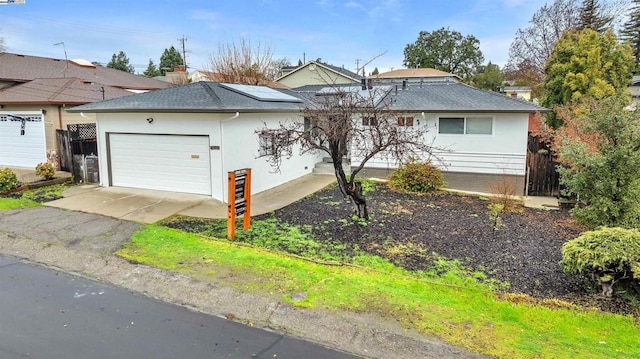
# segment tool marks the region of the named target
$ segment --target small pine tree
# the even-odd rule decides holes
[[[371,74],[372,75],[378,75],[379,73],[379,71],[377,67],[375,67]]]
[[[111,60],[107,65],[108,68],[112,68],[130,73],[134,73],[135,70],[133,66],[129,64],[129,59],[124,51],[120,51],[117,55],[114,53]]]
[[[172,71],[177,66],[184,65],[184,62],[180,54],[173,45],[169,48],[164,50],[163,54],[160,58],[159,70],[162,76],[168,71]]]
[[[144,71],[143,75],[151,78],[156,76],[160,76],[161,74],[160,72],[154,63],[152,59],[149,59],[149,63],[147,69]]]

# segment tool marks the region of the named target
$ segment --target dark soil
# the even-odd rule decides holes
[[[347,243],[348,248],[354,248],[387,258],[394,263],[410,270],[419,270],[427,268],[434,257],[439,256],[449,259],[457,259],[474,270],[479,270],[498,280],[508,282],[508,292],[527,294],[535,298],[555,298],[590,307],[595,307],[612,312],[639,315],[638,310],[618,296],[606,298],[600,295],[597,288],[591,288],[583,276],[566,276],[558,263],[561,259],[561,247],[566,241],[579,236],[583,229],[573,221],[567,211],[545,210],[522,208],[515,212],[504,212],[500,215],[502,223],[495,227],[495,221],[490,218],[489,201],[476,196],[466,196],[450,193],[422,196],[395,192],[380,184],[375,191],[367,194],[370,218],[366,224],[349,216],[352,211],[351,204],[343,198],[337,187],[329,187],[262,218],[273,217],[292,225],[311,225],[314,238],[319,241]]]

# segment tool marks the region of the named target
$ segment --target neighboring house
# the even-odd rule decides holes
[[[229,76],[219,73],[209,71],[201,70],[197,70],[189,73],[189,81],[191,82],[206,81],[228,83],[234,83],[233,78]],[[288,87],[275,81],[261,80],[259,84],[261,86],[266,86],[272,88],[280,88],[284,89],[288,88]],[[252,83],[256,80],[251,79],[246,79]]]
[[[462,82],[462,79],[457,75],[431,68],[408,68],[404,69],[399,69],[374,75],[370,77],[373,81],[374,84],[390,84],[392,83],[397,84],[406,81],[410,83],[431,82],[437,81],[440,82],[447,81],[458,82]]]
[[[316,61],[312,61],[298,67],[294,70],[287,73],[275,80],[290,88],[295,88],[307,85],[326,85],[353,84],[359,84],[364,77],[346,69]]]
[[[531,87],[527,86],[505,86],[502,91],[505,95],[514,98],[522,99],[528,101],[532,101],[532,91]]]
[[[272,151],[270,135],[261,135],[255,131],[264,126],[277,129],[282,121],[298,119],[302,121],[302,110],[305,106],[304,102],[291,91],[273,89],[266,87],[208,82],[195,82],[184,86],[150,92],[76,107],[68,111],[74,113],[93,113],[97,118],[101,186],[119,186],[200,194],[227,201],[227,172],[244,168],[252,168],[252,192],[257,193],[287,182],[311,172],[315,164],[321,161],[320,154],[301,155],[297,149],[293,150],[291,157],[284,160],[279,172],[275,172],[266,158],[258,158]]]
[[[56,130],[67,130],[67,125],[81,123],[95,123],[95,117],[90,114],[70,114],[65,111],[67,107],[173,86],[168,83],[92,64],[84,60],[64,60],[7,53],[0,53],[0,166],[33,167],[37,164],[49,160],[56,163],[57,155],[60,151],[56,142]]]

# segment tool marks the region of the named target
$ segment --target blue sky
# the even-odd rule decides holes
[[[124,51],[138,72],[143,72],[150,58],[157,64],[164,49],[173,46],[180,47],[179,38],[186,37],[187,62],[192,69],[207,68],[211,54],[216,54],[219,44],[237,40],[241,37],[248,38],[253,46],[259,44],[272,48],[275,58],[287,57],[294,65],[306,55],[306,60],[321,58],[324,62],[354,70],[358,58],[361,64],[386,51],[384,55],[367,65],[368,72],[377,67],[382,71],[402,67],[403,51],[406,45],[415,41],[420,31],[431,31],[446,27],[478,38],[486,61],[504,65],[508,59],[508,50],[517,29],[526,26],[531,17],[547,0],[392,0],[380,1],[358,0],[318,0],[296,1],[262,0],[248,1],[182,0],[178,1],[158,0],[26,0],[25,5],[0,5],[0,35],[4,40],[8,52],[47,57],[64,58],[64,48],[52,44],[63,42],[69,59],[79,58],[106,63],[114,52]]]

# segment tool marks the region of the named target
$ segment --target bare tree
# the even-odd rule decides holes
[[[338,87],[329,87],[315,95],[304,110],[304,122],[297,120],[291,120],[281,123],[279,128],[273,129],[263,127],[255,131],[261,136],[269,137],[271,151],[267,155],[269,161],[274,168],[279,169],[282,159],[292,156],[294,145],[299,146],[301,153],[326,153],[331,157],[337,182],[342,194],[350,199],[354,207],[354,212],[361,218],[368,219],[367,203],[363,194],[361,182],[355,179],[369,161],[375,156],[400,163],[412,157],[419,158],[430,156],[435,149],[426,137],[427,128],[423,126],[413,126],[413,118],[401,116],[391,110],[392,94],[390,87],[363,88],[354,86]],[[352,158],[360,159],[359,163],[352,163],[349,177],[343,168],[343,162],[348,154]]]
[[[554,49],[556,43],[561,37],[565,31],[579,27],[581,23],[581,10],[583,1],[573,0],[556,0],[549,4],[545,4],[534,14],[527,27],[518,29],[509,51],[509,60],[506,69],[527,73],[530,79],[535,79],[536,83],[530,84],[535,87],[540,85],[544,80],[544,65]],[[600,13],[603,18],[612,19],[611,24],[615,27],[620,25],[626,14],[629,6],[629,0],[614,0],[602,4]]]
[[[220,43],[218,49],[218,54],[210,56],[210,70],[215,76],[217,81],[223,82],[254,85],[265,85],[276,78],[280,70],[283,60],[273,61],[273,51],[270,46],[264,46],[259,43],[253,48],[251,42],[244,38],[240,38],[238,42]]]
[[[4,44],[4,40],[1,36],[0,38],[0,53],[2,53],[6,51],[5,42]]]
[[[518,29],[509,51],[509,60],[508,67],[517,69],[524,65],[535,74],[537,79],[544,79],[544,66],[547,59],[551,55],[556,43],[565,31],[569,29],[574,28],[578,25],[580,13],[580,5],[577,0],[556,0],[551,4],[546,4],[539,9],[533,16],[529,23],[528,27]]]

